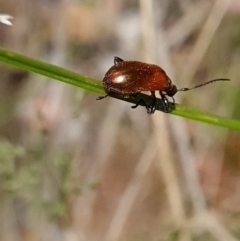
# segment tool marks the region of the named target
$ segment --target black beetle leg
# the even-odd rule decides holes
[[[98,98],[95,99],[97,100],[101,100],[109,96],[109,93],[103,96],[99,96]]]
[[[162,101],[163,109],[162,110],[163,112],[168,113],[170,112],[170,108],[168,99],[167,99],[165,94],[163,94],[160,90],[160,94]]]
[[[155,94],[155,92],[153,91],[151,91],[151,98],[152,98],[151,102],[147,107],[146,105],[147,111],[148,114],[153,114],[155,112],[156,108],[157,100]]]
[[[154,90],[153,92],[152,90],[151,95],[152,99],[150,103],[151,104],[147,104],[145,100],[143,98],[139,99],[137,103],[133,106],[130,108],[136,108],[141,104],[142,104],[146,107],[148,115],[149,114],[153,114],[155,112],[156,108],[157,100],[155,94]]]
[[[143,98],[139,99],[137,103],[133,106],[130,107],[134,109],[136,108],[141,104],[146,107],[147,111],[148,114],[152,114],[153,113],[150,107],[151,106],[147,104]]]
[[[133,108],[134,108],[134,109],[138,107],[141,103],[145,106],[147,107],[147,104],[143,98],[139,99],[137,103],[133,106],[130,107]]]
[[[124,60],[116,56],[114,58],[114,62],[115,66],[116,64],[124,61]]]

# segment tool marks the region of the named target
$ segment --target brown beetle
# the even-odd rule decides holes
[[[107,94],[103,96],[98,97],[97,100],[100,100],[106,97],[111,93],[115,93],[120,95],[129,96],[137,94],[143,91],[150,91],[152,99],[149,105],[142,98],[131,108],[135,108],[141,103],[143,103],[147,109],[147,113],[152,114],[155,112],[157,101],[155,94],[155,91],[159,91],[162,100],[163,106],[162,111],[167,113],[170,112],[169,102],[166,96],[172,97],[174,102],[173,96],[179,91],[188,91],[216,81],[229,81],[229,79],[215,79],[193,87],[191,88],[185,88],[179,89],[174,85],[173,85],[171,80],[166,74],[164,70],[158,66],[153,64],[149,64],[137,61],[125,61],[118,57],[114,57],[114,65],[108,70],[103,79],[103,86]]]

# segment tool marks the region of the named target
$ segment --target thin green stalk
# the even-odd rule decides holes
[[[59,80],[66,83],[77,86],[90,91],[97,93],[103,94],[104,92],[101,81],[87,77],[65,69],[60,67],[45,63],[22,55],[0,48],[0,61],[6,63],[13,65],[16,67],[43,75],[53,79]],[[174,104],[176,105],[171,105],[172,109],[171,114],[207,123],[224,127],[231,129],[235,129],[240,130],[240,120],[235,120],[231,119],[208,114],[200,111],[188,108],[178,104]],[[141,94],[137,99],[132,97],[127,98],[114,95],[111,97],[113,97],[132,103],[136,103],[139,97],[149,101],[149,96]],[[158,101],[157,110],[161,110],[162,104],[161,98]]]
[[[193,109],[188,108],[182,105],[176,104],[176,107],[172,114],[187,118],[215,125],[230,128],[228,129],[233,129],[240,130],[240,121],[238,120],[231,119],[214,115],[209,115],[211,114],[206,113]]]
[[[0,61],[13,65],[22,69],[37,73],[48,77],[54,79],[59,80],[66,83],[80,87],[86,90],[88,90],[97,93],[104,93],[101,82],[98,80],[84,76],[57,66],[50,64],[21,55],[2,48],[0,48]]]

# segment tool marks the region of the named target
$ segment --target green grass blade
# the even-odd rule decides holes
[[[48,77],[54,79],[76,86],[80,87],[86,90],[102,94],[104,92],[101,81],[84,76],[65,69],[60,67],[49,64],[15,53],[5,49],[0,48],[0,61],[28,71],[34,72]],[[240,120],[234,120],[227,118],[212,115],[177,104],[172,106],[171,114],[207,123],[232,129],[240,130]],[[131,97],[127,98],[113,95],[113,97],[132,103],[136,103],[137,102],[136,98]],[[147,102],[150,101],[150,97],[144,94],[140,94],[140,98],[144,98]],[[157,110],[161,110],[162,103],[160,98],[158,102]]]
[[[80,87],[86,90],[88,90],[97,93],[104,93],[104,90],[102,89],[102,85],[101,81],[84,76],[65,69],[60,67],[45,63],[41,61],[30,58],[16,53],[11,52],[2,48],[0,48],[0,61],[13,65],[22,69],[37,73],[46,76],[50,78],[56,79],[66,83]]]
[[[240,121],[214,115],[209,115],[211,114],[206,113],[196,110],[188,108],[187,108],[184,106],[177,104],[175,110],[171,113],[174,115],[176,115],[194,120],[195,120],[207,123],[232,129],[240,130]]]

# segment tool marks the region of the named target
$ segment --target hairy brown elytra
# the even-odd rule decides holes
[[[155,91],[159,91],[162,101],[163,106],[162,111],[167,113],[171,111],[170,109],[169,102],[166,96],[172,97],[174,103],[175,101],[173,97],[178,91],[187,91],[218,81],[229,81],[229,79],[223,78],[211,80],[195,86],[191,88],[185,88],[177,89],[176,85],[173,85],[171,80],[166,74],[164,70],[158,66],[153,64],[149,64],[137,61],[125,61],[118,57],[114,57],[114,65],[108,70],[103,79],[103,86],[107,94],[103,96],[98,97],[97,100],[100,100],[108,96],[112,93],[115,93],[120,95],[127,96],[135,95],[143,91],[151,91],[151,101],[148,105],[144,100],[145,99],[141,99],[131,108],[135,108],[141,103],[143,103],[147,110],[147,114],[153,114],[155,111],[157,103],[157,100],[155,95]]]

